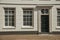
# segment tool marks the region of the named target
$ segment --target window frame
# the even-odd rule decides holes
[[[58,24],[60,24],[60,21],[59,23],[58,20],[60,19],[59,17],[58,19],[59,16],[60,17],[60,13],[59,15],[58,11],[60,11],[60,8],[57,8],[57,27],[58,25],[59,27],[60,25],[59,25]]]
[[[34,9],[32,8],[22,8],[23,11],[25,11],[23,9],[32,9],[32,25],[31,26],[23,25],[22,28],[33,28],[34,21],[33,23],[34,15]],[[24,14],[23,13],[23,15],[24,15]],[[23,21],[23,23],[24,23],[24,22]]]
[[[4,10],[4,27],[2,28],[16,28],[16,8],[14,7],[5,7],[3,8]],[[9,8],[7,9],[11,8],[10,9],[14,9],[13,12],[14,10],[14,14],[11,15],[10,13],[11,16],[14,15],[14,26],[6,26],[5,23],[5,10],[6,12],[5,8]],[[11,11],[13,10],[9,10]],[[8,15],[9,15],[9,14],[8,13]],[[12,18],[13,18],[13,17],[12,16]]]

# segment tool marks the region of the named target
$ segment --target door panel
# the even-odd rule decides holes
[[[41,15],[41,32],[49,32],[49,15]]]

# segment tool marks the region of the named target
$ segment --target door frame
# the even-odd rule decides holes
[[[51,7],[47,7],[48,6],[44,7],[38,7],[38,11],[37,18],[38,16],[37,20],[38,28],[38,32],[41,33],[41,9],[44,8],[46,9],[47,8],[49,9],[49,33],[52,32],[52,11]]]

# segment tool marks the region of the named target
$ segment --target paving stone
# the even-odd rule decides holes
[[[60,40],[60,35],[39,35],[35,34],[37,35],[0,35],[0,40]]]

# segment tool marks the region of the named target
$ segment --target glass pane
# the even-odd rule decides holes
[[[57,26],[60,26],[60,23],[57,23]]]
[[[45,8],[44,13],[49,13],[48,9],[46,9]]]
[[[27,15],[27,17],[32,17],[32,15]]]
[[[5,21],[8,21],[8,18],[6,16]]]
[[[14,21],[14,17],[12,17],[12,21]]]
[[[9,21],[9,26],[12,26],[12,21]]]
[[[8,26],[8,18],[5,18],[5,26]]]
[[[30,11],[30,14],[32,14],[32,11]]]
[[[12,17],[12,15],[9,15],[9,17]]]
[[[48,14],[49,12],[49,10],[47,9],[41,9],[41,13],[44,14]]]
[[[43,10],[42,8],[41,13],[44,14],[44,9]]]
[[[23,15],[23,17],[27,17],[27,15]]]
[[[3,9],[7,11],[8,9],[9,8],[5,8]]]
[[[9,26],[12,26],[12,23],[9,23]]]
[[[60,16],[57,16],[57,19],[60,19]]]
[[[13,14],[16,12],[12,11]]]
[[[9,8],[9,10],[15,10],[15,8]]]
[[[5,26],[8,26],[8,24],[9,23],[5,22]]]
[[[27,22],[27,25],[30,25],[30,22]]]
[[[31,27],[32,26],[32,22],[30,22]]]
[[[27,21],[30,21],[30,18],[27,18]]]
[[[32,21],[32,18],[30,18],[30,21]]]
[[[23,21],[27,21],[27,17],[26,19],[24,16]]]
[[[23,11],[24,14],[28,12],[24,11]]]
[[[57,19],[57,22],[60,22],[60,19]]]
[[[8,14],[8,11],[5,11],[5,14]]]
[[[12,26],[14,26],[14,23],[12,23]]]
[[[9,17],[9,21],[12,21],[12,17]]]
[[[14,15],[11,16],[14,17]]]
[[[27,25],[27,23],[28,22],[24,21],[23,25]]]
[[[5,15],[5,17],[8,17],[8,15]]]
[[[12,11],[9,11],[9,13],[12,13]]]
[[[27,15],[29,12],[30,11],[27,11]]]

